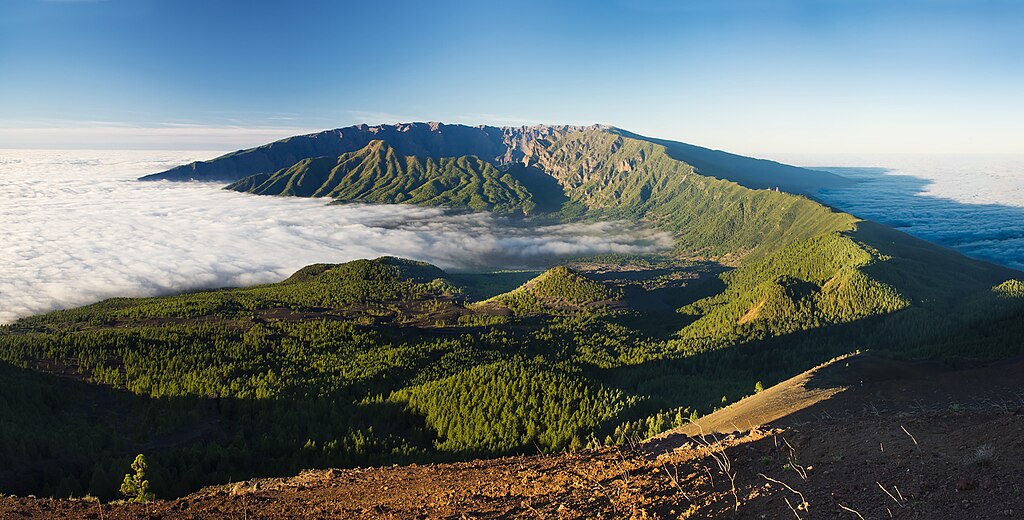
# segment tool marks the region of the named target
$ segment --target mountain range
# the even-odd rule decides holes
[[[661,145],[673,158],[699,168],[702,174],[733,181],[754,189],[777,187],[787,191],[808,192],[821,188],[845,185],[847,180],[831,173],[811,171],[770,161],[750,158],[673,141],[648,138],[609,126],[546,125],[526,127],[506,127],[450,125],[433,122],[386,125],[359,125],[292,137],[250,149],[241,150],[207,161],[199,161],[143,177],[144,180],[191,180],[233,182],[254,174],[275,172],[289,168],[304,159],[315,157],[336,157],[362,149],[375,140],[387,142],[398,155],[435,158],[475,156],[501,169],[520,164],[526,167],[541,165],[555,166],[549,172],[557,170],[556,163],[548,158],[555,142],[569,135],[602,133]]]
[[[162,497],[182,496],[202,486],[258,476],[291,474],[306,468],[401,464],[628,445],[672,430],[838,356],[866,349],[881,357],[938,359],[950,364],[983,362],[1024,354],[1024,273],[965,256],[815,201],[816,189],[845,185],[843,177],[634,134],[606,126],[474,127],[431,123],[371,126],[362,125],[291,138],[146,176],[143,180],[220,182],[229,189],[259,196],[321,197],[332,203],[416,204],[505,214],[512,225],[628,220],[672,234],[674,247],[648,256],[612,254],[575,258],[541,271],[449,272],[415,261],[388,257],[308,266],[280,283],[202,291],[155,298],[120,298],[22,319],[0,329],[0,417],[15,417],[12,427],[0,430],[0,450],[11,463],[0,466],[0,489],[62,496],[87,492],[110,499],[135,453],[149,457],[153,486]]]

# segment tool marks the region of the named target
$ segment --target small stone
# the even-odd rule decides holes
[[[956,485],[956,489],[960,492],[971,490],[976,488],[978,484],[977,482],[969,478],[965,477],[962,477],[957,480]]]

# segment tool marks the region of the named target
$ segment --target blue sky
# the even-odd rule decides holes
[[[300,132],[363,123],[427,120],[472,124],[607,123],[642,133],[745,153],[1024,152],[1024,5],[1013,1],[786,0],[614,1],[407,1],[51,0],[3,0],[0,4],[0,147],[60,147],[233,149]]]

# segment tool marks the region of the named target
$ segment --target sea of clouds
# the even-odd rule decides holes
[[[833,172],[859,181],[852,187],[820,192],[819,197],[827,203],[861,217],[886,224],[918,237],[953,248],[969,256],[988,260],[1024,270],[1024,155],[909,155],[778,155],[771,158],[784,162]]]
[[[95,302],[108,297],[159,295],[200,288],[247,285],[281,280],[305,265],[391,255],[427,261],[446,269],[461,270],[539,266],[570,256],[603,253],[647,253],[671,247],[670,235],[623,222],[523,227],[489,214],[454,214],[435,208],[400,205],[326,205],[324,200],[258,196],[221,190],[221,184],[135,181],[138,176],[218,154],[207,152],[77,151],[0,150],[0,324],[40,312]]]
[[[138,176],[218,154],[206,152],[0,150],[0,324],[35,313],[94,302],[108,297],[159,295],[200,288],[247,285],[281,280],[307,264],[392,255],[427,261],[449,270],[477,270],[545,265],[570,256],[608,252],[643,253],[671,247],[671,236],[623,222],[527,227],[487,214],[454,214],[432,207],[359,205],[329,206],[322,200],[255,196],[222,190],[220,184],[135,181]],[[878,221],[971,255],[1024,270],[1024,156],[1016,155],[776,155],[773,159],[837,173],[859,181],[853,187],[819,193],[821,200],[861,217]]]

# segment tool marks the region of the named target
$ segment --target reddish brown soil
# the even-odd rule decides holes
[[[815,393],[823,388],[842,388],[823,398],[797,400],[790,413],[765,426],[740,433],[688,437],[678,431],[636,446],[549,456],[517,457],[439,465],[311,471],[287,479],[262,479],[204,489],[179,499],[148,504],[99,504],[78,500],[10,498],[0,500],[0,518],[412,518],[622,518],[979,519],[1024,518],[1024,401],[1021,397],[1024,365],[1018,363],[956,371],[933,365],[909,364],[858,357],[816,369],[786,391],[794,399],[799,385]],[[772,414],[788,405],[768,390],[758,396]],[[728,422],[744,421],[752,408],[749,401],[735,406],[741,412]]]

